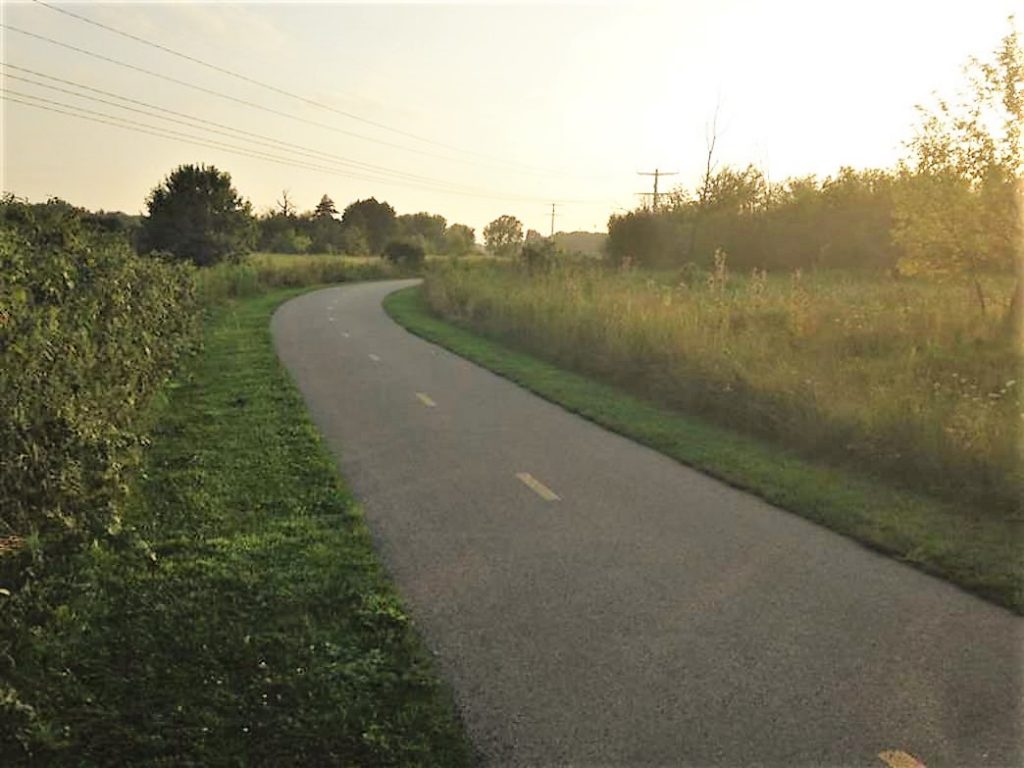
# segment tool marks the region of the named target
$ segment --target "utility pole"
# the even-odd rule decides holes
[[[657,168],[652,172],[638,172],[638,175],[646,175],[654,177],[653,189],[653,193],[638,193],[642,195],[652,195],[652,210],[657,211],[659,188],[659,180],[661,176],[677,175],[678,172],[662,172]]]
[[[551,205],[551,219],[550,232],[550,236],[553,237],[554,233],[554,227],[555,213],[556,203],[553,202]]]

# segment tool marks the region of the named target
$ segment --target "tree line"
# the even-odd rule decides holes
[[[955,279],[973,292],[982,314],[990,305],[982,277],[1016,273],[1016,285],[1008,303],[1007,325],[1024,335],[1024,55],[1011,17],[1010,29],[987,62],[972,58],[965,68],[965,86],[955,95],[919,109],[921,118],[913,138],[906,143],[907,154],[894,169],[855,170],[849,167],[823,179],[810,176],[773,183],[757,166],[715,168],[713,133],[708,148],[706,171],[695,189],[678,188],[666,196],[664,204],[609,217],[607,255],[613,264],[629,263],[654,268],[711,265],[718,254],[726,253],[731,266],[747,269],[827,268],[883,271],[895,276]]]
[[[472,252],[476,244],[475,229],[464,224],[448,224],[444,216],[423,212],[399,215],[390,204],[371,198],[354,201],[339,214],[333,200],[326,193],[312,211],[299,214],[285,191],[275,209],[258,218],[257,246],[259,250],[283,253],[343,253],[349,255],[381,255],[391,240],[403,240],[420,246],[425,252],[457,256]]]

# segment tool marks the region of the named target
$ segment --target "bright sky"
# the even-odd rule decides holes
[[[194,63],[31,2],[0,1],[4,87],[8,98],[43,103],[16,92],[139,123],[135,130],[172,131],[236,148],[201,146],[3,101],[1,189],[35,201],[54,195],[88,208],[142,212],[148,192],[178,164],[204,162],[230,172],[236,187],[260,212],[272,206],[285,188],[300,209],[311,209],[325,192],[340,207],[370,195],[391,203],[400,214],[426,210],[478,229],[505,212],[547,235],[552,201],[557,202],[556,230],[604,231],[610,213],[635,207],[652,180],[636,171],[679,171],[661,184],[695,186],[704,165],[706,127],[719,105],[718,159],[725,164],[757,163],[775,180],[791,175],[834,173],[840,166],[890,166],[916,123],[914,105],[953,88],[969,55],[987,58],[1008,29],[1007,15],[1024,18],[1024,0],[864,0],[836,3],[819,0],[691,0],[669,3],[346,4],[342,3],[54,3],[58,7],[325,106],[314,105]],[[266,108],[258,108],[53,45],[11,29],[17,28]],[[141,114],[12,78],[27,78],[79,93],[81,84],[151,105],[144,106],[92,91],[89,95],[151,114]],[[152,107],[178,112],[185,126],[155,117]],[[76,83],[59,83],[26,70]]]

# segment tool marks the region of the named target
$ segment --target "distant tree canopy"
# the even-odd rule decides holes
[[[1011,28],[987,63],[972,59],[966,68],[967,86],[953,103],[941,98],[933,109],[920,109],[923,121],[909,147],[912,156],[901,165],[893,235],[903,252],[899,263],[902,272],[962,280],[974,290],[982,313],[988,304],[979,276],[988,271],[1018,268],[1018,279],[1007,320],[1021,334],[1024,309],[1024,276],[1020,272],[1024,258],[1024,144],[1024,54],[1011,18]]]
[[[390,240],[385,247],[383,255],[386,259],[398,265],[409,267],[416,267],[422,265],[425,259],[425,252],[421,237],[400,237]]]
[[[381,254],[388,241],[394,234],[397,226],[395,210],[388,203],[380,202],[373,198],[353,202],[345,209],[342,215],[342,223],[346,229],[354,229],[359,231],[365,239],[368,252],[374,254]]]
[[[484,229],[483,233],[486,247],[491,253],[501,256],[507,256],[515,254],[518,250],[524,239],[522,223],[512,215],[502,215],[488,224]]]
[[[655,267],[680,266],[686,262],[709,267],[717,250],[725,251],[731,265],[738,268],[783,269],[826,267],[853,269],[894,269],[898,253],[891,239],[894,174],[884,171],[843,169],[836,175],[820,180],[812,176],[791,179],[773,185],[752,165],[742,170],[725,167],[710,176],[697,191],[674,190],[657,212],[643,209],[609,218],[606,252],[616,264],[629,258],[635,265]]]
[[[453,256],[461,256],[471,252],[475,246],[475,233],[474,229],[466,225],[457,223],[448,226],[445,232],[445,246],[444,253]]]
[[[237,258],[249,251],[255,243],[256,227],[250,204],[241,198],[231,185],[230,174],[205,165],[182,165],[174,170],[163,182],[152,190],[147,200],[148,213],[143,220],[140,235],[140,246],[143,251],[164,251],[200,266],[207,266],[226,260]]]
[[[324,194],[314,210],[313,215],[314,218],[332,217],[338,213],[337,209],[332,199],[326,194]]]
[[[397,231],[400,236],[407,239],[419,239],[425,250],[432,253],[444,253],[446,249],[445,234],[447,223],[445,217],[424,212],[400,215],[396,218]]]

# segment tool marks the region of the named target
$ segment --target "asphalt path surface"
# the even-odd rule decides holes
[[[453,691],[471,737],[487,765],[641,766],[646,765],[886,765],[914,756],[929,766],[1022,765],[1022,619],[586,421],[398,327],[380,308],[383,297],[409,281],[354,284],[307,294],[282,305],[272,320],[275,345],[364,509],[378,549]]]

